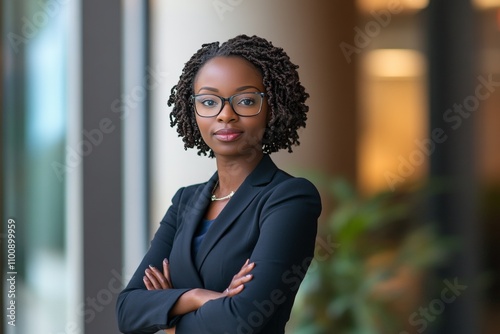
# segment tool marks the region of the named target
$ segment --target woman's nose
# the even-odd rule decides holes
[[[217,119],[219,122],[223,122],[227,123],[236,120],[238,116],[234,111],[233,108],[229,102],[230,101],[224,101],[224,105],[220,113],[218,114]]]

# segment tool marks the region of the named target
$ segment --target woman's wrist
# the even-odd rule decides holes
[[[221,293],[209,290],[204,289],[196,288],[193,293],[194,293],[194,297],[196,300],[197,309],[201,307],[207,302],[221,297]]]
[[[182,315],[196,310],[203,306],[207,301],[219,298],[223,296],[223,294],[218,292],[197,288],[195,288],[188,291],[181,295],[170,312],[170,316]]]
[[[198,288],[193,288],[195,289],[190,290],[191,294],[192,294],[193,302],[196,306],[196,309],[199,309],[205,302],[202,297],[202,289]]]

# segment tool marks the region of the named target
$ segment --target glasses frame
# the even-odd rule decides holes
[[[204,118],[208,118],[217,117],[221,112],[225,106],[227,100],[234,113],[241,117],[253,117],[258,115],[262,111],[262,107],[264,99],[266,95],[264,92],[242,92],[233,95],[227,98],[214,94],[207,93],[205,94],[197,94],[191,95],[191,98],[195,112],[198,116]],[[259,110],[256,114],[250,115],[242,115],[236,111],[232,103],[234,98],[244,94],[251,94],[260,95],[261,97]],[[217,97],[222,101],[220,109],[215,115],[207,116],[202,115],[197,111],[196,106],[195,98],[200,96],[204,96],[209,95]]]

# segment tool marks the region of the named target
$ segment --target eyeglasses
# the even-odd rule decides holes
[[[195,112],[201,117],[209,118],[217,116],[223,109],[226,101],[228,101],[234,112],[238,115],[244,117],[249,117],[258,115],[261,110],[265,93],[261,92],[245,92],[241,93],[235,94],[227,98],[212,94],[202,94],[192,95],[192,99],[194,100],[194,104]]]

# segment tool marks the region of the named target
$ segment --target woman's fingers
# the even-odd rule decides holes
[[[152,269],[149,268],[145,270],[145,272],[146,278],[149,280],[151,285],[152,285],[153,289],[150,290],[156,290],[163,289],[161,284],[153,272]]]
[[[145,271],[146,276],[149,280],[154,288],[155,289],[167,289],[171,287],[170,281],[165,277],[163,273],[158,270],[157,268],[150,265]]]
[[[234,275],[229,287],[222,293],[226,296],[231,297],[238,294],[244,289],[244,284],[252,280],[253,276],[250,272],[255,267],[255,263],[249,263],[248,258],[247,260],[238,273]]]
[[[237,287],[232,289],[228,289],[227,292],[226,296],[228,297],[232,297],[238,294],[244,289],[244,285],[240,285]]]
[[[165,258],[162,264],[163,268],[163,273],[155,267],[151,265],[145,271],[145,275],[143,279],[145,285],[148,290],[153,290],[168,289],[173,288],[171,282],[170,275],[169,262]]]
[[[246,283],[253,279],[253,275],[252,274],[248,274],[235,280],[231,284],[233,288],[235,288],[244,284],[245,283]]]
[[[249,261],[248,259],[247,261],[243,266],[235,277],[241,277],[246,275],[255,267],[255,263],[248,263]]]
[[[225,292],[225,293],[227,297],[231,297],[236,295],[240,293],[244,288],[244,284],[248,282],[253,279],[253,275],[252,274],[248,274],[244,276],[236,279],[235,279],[231,282],[230,286]]]
[[[143,279],[143,281],[145,285],[148,290],[155,290],[154,286],[153,285],[147,276],[144,276]]]

